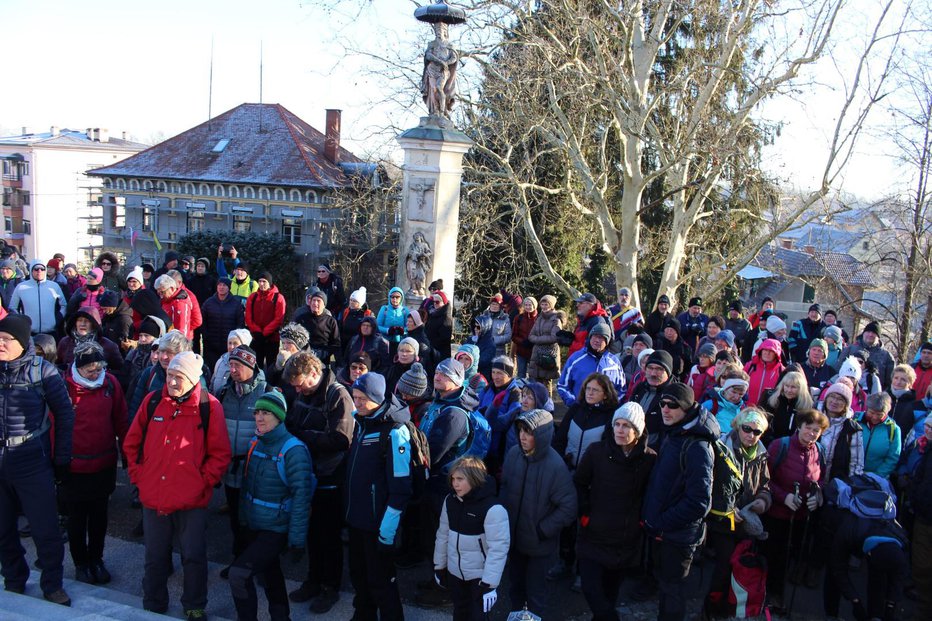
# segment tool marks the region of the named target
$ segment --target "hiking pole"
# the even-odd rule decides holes
[[[802,536],[800,543],[800,563],[802,557],[805,553],[807,540],[809,534],[810,520],[812,513],[807,506],[807,512],[804,524]],[[793,581],[792,591],[787,610],[787,615],[791,617],[799,579]],[[809,492],[807,496],[807,500],[812,497],[816,496],[820,490],[818,482],[812,481],[810,484]]]
[[[791,514],[787,542],[787,557],[785,566],[784,587],[785,589],[785,582],[790,578],[790,569],[792,562],[792,552],[793,548],[792,544],[795,518],[797,509],[794,509]],[[794,482],[794,497],[799,501],[799,482]]]

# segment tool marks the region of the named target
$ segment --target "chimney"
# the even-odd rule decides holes
[[[811,256],[815,256],[815,247],[811,245],[805,245],[803,248],[803,252]]]
[[[324,156],[335,164],[339,164],[340,131],[341,117],[341,110],[335,109],[326,109],[326,122]]]
[[[51,126],[50,130],[51,136],[55,137],[60,135],[60,130],[58,126]]]
[[[125,141],[127,140],[127,133],[126,131],[122,131],[122,140]]]
[[[106,143],[109,142],[109,130],[106,128],[99,128],[94,131],[96,132],[98,141],[102,143]]]

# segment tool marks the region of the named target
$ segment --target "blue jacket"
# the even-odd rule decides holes
[[[344,490],[344,505],[346,522],[350,527],[371,532],[378,532],[380,542],[393,546],[401,515],[412,495],[412,485],[410,463],[410,439],[408,429],[402,425],[410,420],[409,409],[392,396],[388,398],[376,412],[365,418],[356,415],[357,422],[347,461],[347,475]],[[381,436],[387,434],[386,446],[382,447]]]
[[[235,383],[231,378],[217,397],[222,405],[228,434],[232,451],[232,460],[222,480],[225,485],[235,488],[241,487],[246,455],[252,439],[256,433],[254,414],[255,404],[267,390],[264,373],[258,369],[251,380],[242,387],[243,394],[238,394]]]
[[[788,335],[788,339],[792,360],[801,362],[807,359],[809,348],[812,340],[822,337],[822,330],[827,326],[821,319],[817,322],[813,322],[808,316],[794,322]]]
[[[448,397],[444,398],[438,393],[434,394],[434,399],[427,408],[418,426],[427,439],[431,457],[430,474],[427,490],[444,496],[449,492],[446,467],[464,453],[469,433],[468,412],[476,409],[478,402],[474,393],[467,386],[462,386]]]
[[[721,434],[717,423],[709,413],[695,404],[679,424],[669,427],[664,427],[657,462],[652,472],[642,511],[646,530],[651,536],[660,537],[665,542],[681,546],[694,546],[702,540],[704,532],[704,519],[711,508],[714,455],[711,445]]]
[[[382,306],[377,315],[377,323],[380,333],[392,343],[397,344],[403,338],[406,331],[406,322],[409,311],[404,302],[405,297],[402,289],[398,287],[392,287],[389,292],[389,301],[392,293],[399,293],[402,297],[402,302],[398,308],[393,308],[390,303]],[[389,335],[389,328],[402,328],[401,334]]]
[[[275,462],[286,440],[293,437],[287,431],[283,423],[257,438],[255,450],[249,459],[248,466],[242,481],[242,492],[239,508],[240,522],[250,529],[287,533],[290,548],[305,547],[311,503],[316,485],[309,452],[303,444],[291,448],[284,455],[284,471],[287,485],[282,480]],[[273,457],[269,459],[258,456],[256,452]]]
[[[563,368],[557,386],[558,392],[564,402],[568,407],[575,403],[584,381],[587,376],[594,372],[598,372],[607,376],[614,386],[618,394],[619,402],[624,402],[626,381],[623,369],[618,356],[606,351],[598,358],[587,346],[570,356]]]
[[[887,416],[883,422],[870,428],[863,414],[857,419],[862,426],[864,454],[864,471],[873,473],[885,478],[893,474],[899,461],[902,447],[901,430],[892,417]]]
[[[489,384],[480,395],[478,408],[489,422],[492,432],[489,454],[495,456],[503,455],[504,451],[500,452],[501,438],[511,426],[512,419],[507,414],[516,406],[520,409],[520,399],[521,387],[519,381],[513,380],[500,390],[496,390],[494,384]],[[504,420],[505,424],[500,424],[499,420]]]
[[[693,350],[697,350],[698,342],[706,333],[707,326],[709,322],[709,316],[700,312],[696,317],[692,317],[688,310],[678,314],[677,319],[681,325],[681,337]]]
[[[721,389],[715,387],[715,398],[704,401],[701,406],[703,409],[714,415],[723,436],[727,436],[730,432],[732,428],[732,422],[738,414],[746,405],[743,400],[737,404],[733,404],[721,395]]]
[[[53,461],[59,465],[67,465],[71,463],[72,435],[75,414],[65,384],[54,365],[36,356],[31,340],[26,350],[19,358],[8,362],[0,362],[0,441],[33,433],[33,438],[18,446],[9,448],[0,443],[0,458],[6,478],[17,473],[13,462],[23,465],[37,459],[49,464],[50,444],[46,406],[55,418],[55,439]],[[29,386],[39,381],[42,385],[42,392]]]
[[[470,386],[476,393],[481,395],[488,385],[488,379],[479,373],[480,351],[478,347],[471,343],[460,344],[457,354],[461,352],[466,353],[472,361],[471,365],[465,369],[464,379],[464,383]]]
[[[478,370],[489,382],[491,377],[492,362],[497,354],[497,348],[492,328],[493,324],[492,318],[484,314],[478,316],[473,323],[479,327],[479,334],[470,337],[470,341],[479,349],[479,357]]]

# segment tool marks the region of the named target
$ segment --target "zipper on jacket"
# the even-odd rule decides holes
[[[465,574],[464,574],[462,566],[462,555],[460,551],[460,533],[457,531],[456,538],[457,567],[458,566],[460,577],[462,580],[466,580]]]

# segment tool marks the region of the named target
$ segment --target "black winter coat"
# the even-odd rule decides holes
[[[590,446],[581,459],[574,476],[578,497],[580,516],[589,520],[580,529],[577,544],[577,552],[580,557],[595,561],[608,568],[631,568],[639,566],[645,534],[640,524],[642,504],[657,456],[655,452],[647,447],[647,438],[644,434],[632,452],[627,456],[611,435]]]
[[[215,293],[202,304],[202,323],[201,328],[206,348],[214,351],[225,352],[227,340],[230,331],[244,327],[244,306],[238,298],[230,294],[222,301]]]
[[[310,337],[308,347],[325,365],[329,363],[331,355],[337,358],[342,354],[339,327],[333,315],[324,312],[319,315],[314,315],[308,306],[303,306],[295,311],[292,321],[301,325],[308,331]]]
[[[667,351],[673,358],[673,378],[685,382],[693,363],[693,354],[692,350],[686,342],[681,337],[672,343],[660,334],[654,341],[654,349]]]
[[[194,273],[186,280],[185,285],[194,295],[199,305],[203,305],[209,298],[215,294],[217,281],[215,277],[209,274],[198,274]]]
[[[451,357],[451,345],[453,329],[452,303],[448,303],[441,307],[429,309],[424,326],[424,332],[433,349],[437,351],[435,365],[445,359]]]

